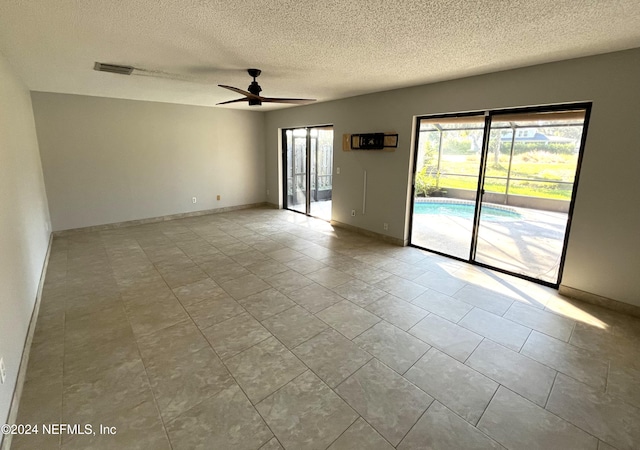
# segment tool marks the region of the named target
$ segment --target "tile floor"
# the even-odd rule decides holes
[[[551,289],[410,248],[401,248],[332,227],[324,222],[287,211],[256,209],[69,236],[54,240],[17,423],[59,423],[116,426],[117,435],[58,435],[16,436],[13,449],[126,449],[469,449],[640,449],[640,320],[592,306],[568,301]]]

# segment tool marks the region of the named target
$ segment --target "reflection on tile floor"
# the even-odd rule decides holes
[[[54,240],[17,423],[71,423],[116,426],[117,435],[15,436],[12,449],[124,448],[129,449],[326,449],[527,448],[640,449],[640,320],[561,298],[554,290],[414,249],[398,247],[332,227],[328,223],[286,211],[255,209],[90,233],[79,233]]]

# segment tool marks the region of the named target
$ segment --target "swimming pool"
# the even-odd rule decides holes
[[[442,215],[459,217],[467,219],[473,219],[475,205],[471,203],[445,202],[416,202],[414,205],[414,214],[425,215]],[[489,205],[483,205],[481,211],[481,220],[492,221],[501,221],[522,219],[522,215],[515,211],[509,208],[502,208]]]

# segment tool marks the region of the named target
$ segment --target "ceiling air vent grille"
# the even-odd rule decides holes
[[[129,75],[132,73],[134,68],[130,66],[118,65],[95,62],[94,70],[99,71],[114,73],[118,74]]]

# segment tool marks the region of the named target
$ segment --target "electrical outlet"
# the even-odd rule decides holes
[[[268,188],[266,192],[267,196],[269,196],[270,192],[270,191]]]
[[[217,195],[217,200],[221,200],[221,196],[219,195]]]
[[[197,199],[196,197],[192,197],[192,202],[193,204],[197,203]]]
[[[356,211],[354,208],[351,212],[351,216],[356,216]]]
[[[0,384],[4,384],[6,379],[6,367],[3,358],[0,358]]]
[[[338,176],[341,172],[340,167],[337,167],[336,170],[336,174],[338,174]]]
[[[388,231],[388,223],[383,223],[383,229],[384,231]]]

